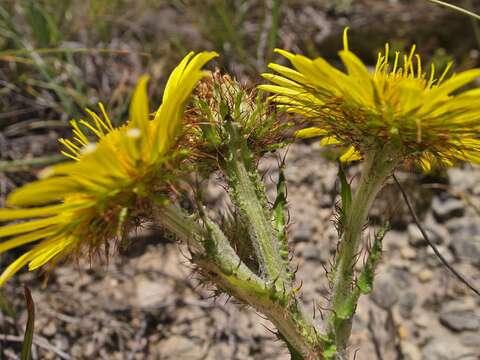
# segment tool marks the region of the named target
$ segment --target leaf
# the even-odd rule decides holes
[[[23,360],[31,360],[31,348],[33,340],[34,327],[35,311],[34,303],[32,298],[31,293],[28,287],[24,286],[24,292],[27,305],[28,316],[22,348],[20,359]]]

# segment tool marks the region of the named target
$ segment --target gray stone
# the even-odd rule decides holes
[[[473,264],[480,264],[480,243],[473,239],[467,240],[469,239],[459,239],[451,242],[450,247],[455,256],[460,259],[466,259],[470,260]]]
[[[404,360],[422,360],[422,355],[420,349],[414,343],[406,342],[402,342],[401,345],[402,352]]]
[[[451,360],[456,359],[469,360],[473,360],[478,359],[472,350],[464,346],[460,343],[454,338],[447,338],[449,339],[443,338],[433,338],[424,346],[422,350],[423,360]]]
[[[321,249],[313,243],[307,243],[302,246],[300,250],[299,250],[302,257],[306,260],[321,260]]]
[[[474,263],[480,265],[480,221],[475,218],[463,218],[461,219],[456,219],[448,222],[447,227],[451,235],[450,249],[457,258],[462,259],[468,259]]]
[[[203,353],[202,348],[198,343],[191,339],[182,336],[174,335],[165,340],[160,342],[157,346],[157,355],[162,359],[176,359],[195,360],[201,358]]]
[[[415,293],[411,292],[407,292],[400,297],[398,304],[400,313],[403,318],[410,318],[417,301],[417,296]]]
[[[465,209],[464,204],[462,201],[455,198],[450,198],[442,199],[438,197],[434,197],[431,205],[435,219],[439,222],[444,222],[450,219],[463,216]]]
[[[377,305],[383,309],[387,310],[394,306],[397,302],[399,298],[397,288],[395,284],[395,280],[393,276],[386,274],[385,275],[376,279],[374,285],[374,289],[372,293],[372,299]]]
[[[136,296],[134,300],[134,304],[140,308],[145,309],[151,309],[157,307],[166,301],[167,298],[172,295],[171,286],[162,282],[156,281],[152,281],[144,277],[140,276],[136,283]]]
[[[307,223],[299,223],[295,228],[292,235],[294,242],[298,243],[301,242],[307,242],[311,240],[313,235],[313,229],[311,225]]]
[[[456,332],[465,331],[474,331],[480,329],[480,318],[471,310],[451,310],[449,311],[442,312],[439,316],[440,323],[449,329]]]
[[[440,259],[439,258],[431,247],[427,247],[427,253],[424,259],[425,262],[428,267],[433,268],[440,266],[444,266]],[[449,264],[451,264],[452,263],[454,259],[452,254],[448,249],[446,246],[438,245],[436,247],[438,251]]]
[[[466,191],[473,188],[477,184],[478,180],[477,176],[472,176],[472,174],[464,169],[458,168],[450,168],[448,170],[449,184],[455,189],[461,191]]]
[[[415,247],[424,247],[428,245],[428,244],[417,225],[412,223],[407,226],[407,232],[409,244]],[[435,244],[440,244],[444,242],[443,236],[441,235],[441,231],[437,226],[433,227],[425,225],[423,227],[427,235],[429,240]]]

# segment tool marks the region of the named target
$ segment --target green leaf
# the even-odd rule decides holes
[[[32,298],[31,293],[28,287],[24,286],[24,292],[27,306],[28,316],[24,337],[20,359],[23,360],[31,360],[31,348],[33,340],[34,327],[35,311],[34,303]]]

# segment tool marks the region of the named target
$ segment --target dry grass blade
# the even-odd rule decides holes
[[[480,20],[480,15],[477,14],[473,12],[447,2],[442,1],[438,0],[427,0],[438,5],[440,5],[448,8],[463,14],[471,17],[475,19]]]
[[[20,359],[23,360],[31,360],[31,350],[32,346],[34,329],[35,315],[35,308],[31,293],[27,286],[24,286],[24,292],[27,306],[28,316],[24,337]]]

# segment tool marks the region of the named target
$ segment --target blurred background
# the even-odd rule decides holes
[[[456,71],[476,67],[480,61],[480,22],[425,0],[207,0],[203,1],[161,0],[1,0],[0,5],[0,206],[4,206],[5,196],[16,187],[34,178],[40,168],[59,161],[57,137],[69,135],[68,120],[84,116],[84,109],[103,102],[116,125],[125,121],[132,89],[140,74],[150,73],[151,104],[159,104],[167,76],[178,61],[190,50],[217,50],[221,55],[214,65],[250,86],[256,85],[270,60],[282,61],[272,50],[278,47],[312,57],[321,56],[340,67],[337,51],[341,48],[341,34],[345,26],[350,26],[350,48],[372,67],[387,40],[394,50],[406,50],[415,42],[422,57],[441,68],[454,59]],[[37,309],[33,359],[287,359],[287,352],[269,331],[270,325],[259,316],[225,298],[211,299],[212,291],[202,288],[175,244],[158,236],[154,229],[139,229],[130,248],[107,264],[80,263],[57,268],[46,278],[39,273],[23,273],[4,287],[0,300],[0,359],[18,359],[26,319],[26,308],[21,284],[26,283],[31,289]],[[387,186],[370,217],[375,224],[394,219],[394,230],[387,236],[384,260],[373,297],[361,301],[353,346],[357,359],[399,359],[420,360],[480,359],[480,301],[447,273],[421,238],[392,184]],[[290,234],[303,285],[305,305],[319,317],[326,302],[325,267],[335,246],[335,230],[331,221],[336,201],[336,167],[317,144],[306,142],[292,145],[286,158],[292,221]],[[402,173],[398,174],[413,196],[423,221],[444,256],[478,285],[480,281],[480,167],[468,166],[430,174]],[[213,206],[221,204],[226,195],[212,178],[209,200]],[[451,1],[478,14],[480,0]],[[266,159],[261,166],[274,175],[276,159]],[[18,254],[11,253],[0,256],[2,268]],[[358,170],[354,166],[349,170],[352,177]]]

